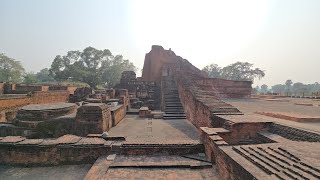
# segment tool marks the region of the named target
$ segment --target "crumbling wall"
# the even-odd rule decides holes
[[[249,97],[251,94],[252,88],[251,86],[252,82],[250,81],[237,81],[221,79],[213,78],[201,78],[203,79],[196,80],[196,84],[202,87],[206,90],[215,90],[216,92],[216,97],[233,98],[240,98]]]
[[[108,155],[111,151],[111,144],[103,139],[99,138],[87,138],[74,136],[70,135],[66,135],[57,139],[26,139],[22,137],[7,137],[0,140],[0,164],[15,165],[26,165],[30,166],[35,165],[50,165],[67,164],[90,163],[94,163],[97,158],[102,155]],[[3,141],[7,139],[8,141]]]
[[[69,94],[74,94],[74,93],[78,87],[68,86],[49,86],[49,91],[67,91],[65,90],[69,91]]]
[[[0,95],[4,93],[4,83],[0,83]]]
[[[38,92],[33,92],[32,97],[32,104],[43,104],[48,103],[63,102],[67,102],[69,97],[69,91],[45,91],[47,92],[40,91],[36,91]]]
[[[76,134],[81,136],[89,134],[100,134],[108,130],[110,126],[108,122],[112,122],[111,114],[110,109],[106,104],[98,103],[91,103],[82,106],[79,108],[76,117],[76,121],[75,126]]]
[[[120,121],[122,121],[126,114],[126,109],[124,105],[118,105],[120,106],[112,107],[111,109],[112,123],[112,127],[116,126]]]
[[[18,109],[26,105],[33,104],[43,104],[48,103],[63,102],[67,102],[69,97],[69,92],[67,91],[36,91],[31,94],[27,95],[2,95],[0,98],[0,122],[6,122],[11,120],[15,118],[16,112]]]

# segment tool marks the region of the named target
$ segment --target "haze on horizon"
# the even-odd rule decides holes
[[[141,69],[143,65],[145,53],[149,52],[152,45],[161,45],[166,49],[170,48],[178,55],[186,59],[199,68],[212,63],[224,66],[237,61],[247,61],[266,71],[266,75],[261,81],[256,81],[254,85],[284,83],[288,78],[296,82],[310,83],[319,82],[318,71],[320,64],[320,1],[316,0],[260,0],[223,1],[213,0],[188,1],[178,0],[174,1],[164,0],[138,0],[134,1],[124,0],[93,0],[89,1],[79,0],[59,0],[51,1],[31,0],[27,1],[9,0],[0,0],[0,53],[4,53],[8,56],[21,61],[26,70],[35,72],[50,66],[56,55],[64,55],[71,50],[82,50],[86,47],[91,46],[100,49],[110,49],[114,55],[121,54]]]

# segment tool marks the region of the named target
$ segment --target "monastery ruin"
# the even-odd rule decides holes
[[[145,57],[142,77],[137,77],[134,71],[123,71],[120,83],[112,89],[93,90],[85,87],[41,86],[0,83],[0,180],[14,177],[46,179],[47,176],[53,176],[57,179],[213,179],[305,179],[320,179],[320,104],[319,97],[309,98],[299,98],[251,95],[252,81],[238,81],[210,78],[187,60],[177,55],[171,50],[166,50],[162,47],[154,45],[151,50]]]

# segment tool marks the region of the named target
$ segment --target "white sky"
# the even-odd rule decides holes
[[[170,48],[178,55],[186,59],[199,68],[212,63],[224,66],[237,61],[247,61],[262,69],[266,70],[266,77],[259,81],[255,81],[255,85],[284,83],[287,79],[291,79],[295,82],[312,83],[319,81],[318,70],[320,66],[320,0],[223,0],[200,0],[196,1],[186,0],[151,0],[85,1],[81,0],[65,1],[61,0],[51,1],[32,0],[28,1],[8,0],[0,0],[0,51],[15,59],[20,60],[28,71],[38,71],[43,68],[50,67],[52,61],[57,54],[63,55],[70,50],[83,50],[86,46],[91,46],[101,49],[108,48],[115,54],[123,54],[125,58],[129,59],[142,69],[145,53],[150,51],[152,44],[162,45],[166,49]]]

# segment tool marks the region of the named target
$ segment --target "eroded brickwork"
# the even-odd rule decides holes
[[[106,104],[96,103],[92,103],[81,106],[77,112],[75,128],[77,132],[78,135],[97,134],[101,133],[100,134],[109,129],[109,122],[112,122],[112,119],[110,109]]]

